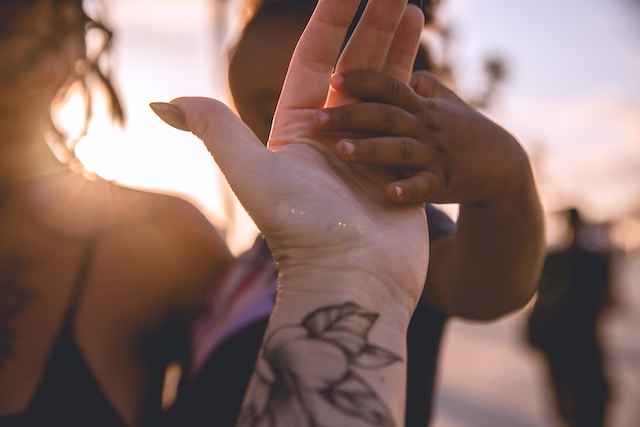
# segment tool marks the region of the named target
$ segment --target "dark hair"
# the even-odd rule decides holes
[[[310,15],[317,4],[318,0],[245,0],[244,21],[243,25],[249,25],[258,12],[263,11],[270,10],[277,13],[278,8],[283,8],[296,7]],[[414,70],[427,70],[435,72],[438,68],[425,45],[421,45],[417,53],[414,66]],[[418,2],[425,16],[425,26],[430,26],[435,24],[437,10],[442,0],[423,0]],[[368,0],[360,0],[360,4],[353,21],[347,33],[347,40],[355,28],[366,6]],[[417,2],[411,1],[415,4]]]
[[[249,14],[253,13],[266,3],[270,3],[273,4],[290,2],[294,4],[305,4],[315,6],[319,0],[245,0],[246,9],[249,10]],[[425,16],[425,25],[431,24],[435,19],[436,11],[440,3],[440,0],[423,0],[418,3],[421,3],[421,7]],[[361,0],[360,9],[360,14],[368,0]]]
[[[100,19],[93,18],[85,12],[83,0],[52,0],[52,31],[44,35],[39,35],[39,44],[23,58],[21,62],[11,69],[0,71],[0,80],[10,81],[33,66],[43,53],[58,50],[69,37],[82,37],[82,44],[85,48],[77,62],[70,65],[71,75],[52,104],[66,97],[70,91],[79,89],[85,105],[85,117],[83,129],[79,137],[73,140],[51,120],[51,127],[55,133],[56,144],[64,148],[70,156],[69,162],[75,158],[74,148],[80,137],[85,136],[93,114],[92,103],[94,91],[104,91],[110,110],[110,119],[117,124],[124,124],[125,114],[111,78],[111,69],[108,59],[111,50],[113,33]],[[0,37],[4,38],[14,34],[15,30],[12,25],[16,18],[28,13],[39,0],[0,0]],[[102,39],[99,48],[91,49],[85,44],[92,34]],[[72,9],[80,19],[69,20],[65,14]],[[102,11],[102,0],[95,0],[90,2],[96,5],[98,11]]]
[[[422,0],[422,9],[425,16],[425,25],[429,25],[435,22],[436,18],[437,10],[440,4],[440,0]]]

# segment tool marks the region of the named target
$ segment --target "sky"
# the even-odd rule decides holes
[[[460,63],[458,77],[462,90],[471,93],[483,55],[498,54],[508,62],[509,76],[501,90],[496,105],[487,113],[511,130],[529,150],[534,159],[541,190],[549,211],[579,202],[593,219],[614,219],[640,206],[640,3],[627,0],[539,0],[535,2],[517,2],[506,0],[450,0],[445,2],[445,13],[442,19],[454,28],[454,59]]]
[[[640,2],[633,0],[542,0],[535,2],[519,2],[511,0],[444,0],[440,20],[454,30],[453,57],[458,88],[462,96],[475,94],[484,56],[497,54],[507,62],[509,76],[500,89],[495,103],[486,114],[512,132],[531,154],[546,210],[553,211],[578,203],[589,219],[614,220],[640,207]],[[218,201],[229,193],[220,189],[222,180],[208,153],[195,137],[169,128],[157,119],[147,105],[153,101],[167,101],[177,96],[194,95],[225,98],[216,57],[214,14],[207,0],[113,0],[108,3],[110,9],[109,20],[116,31],[115,75],[124,96],[129,121],[123,131],[114,131],[105,123],[96,123],[79,153],[89,167],[104,176],[132,186],[176,193],[189,199],[203,209],[215,223],[224,224],[223,218],[228,214]]]

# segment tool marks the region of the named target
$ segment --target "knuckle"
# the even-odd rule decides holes
[[[331,110],[330,115],[330,122],[334,125],[343,126],[351,123],[352,119],[352,114],[351,110],[348,106],[344,106],[344,107]]]
[[[390,78],[387,78],[385,82],[385,92],[388,96],[393,97],[398,96],[401,92],[401,84],[398,80]]]
[[[396,120],[397,116],[397,112],[393,106],[387,104],[383,104],[380,113],[380,118],[383,123],[388,123],[386,124],[392,123]]]
[[[375,143],[372,141],[363,141],[364,149],[365,152],[368,159],[376,159],[377,152],[377,148]]]
[[[438,195],[438,180],[437,173],[431,170],[427,170],[420,173],[416,182],[416,195],[417,199],[422,201],[437,202],[441,201]]]
[[[402,159],[409,159],[413,157],[414,151],[413,141],[409,138],[404,136],[400,138],[399,146],[400,148],[400,155]]]
[[[413,181],[408,185],[407,192],[407,199],[410,201],[414,202],[419,200],[420,199],[419,195],[420,195],[419,187],[415,181]]]
[[[438,127],[436,122],[437,108],[437,103],[432,100],[427,98],[422,101],[421,107],[417,115],[422,123],[430,130],[437,130]]]

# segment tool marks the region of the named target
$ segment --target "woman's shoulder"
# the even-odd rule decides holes
[[[224,240],[213,225],[196,206],[178,196],[135,189],[109,183],[98,191],[110,192],[109,202],[103,205],[106,213],[98,231],[99,270],[107,277],[112,278],[116,275],[122,289],[137,289],[140,296],[146,296],[147,301],[153,300],[155,307],[171,307],[179,312],[192,313],[200,311],[206,295],[215,285],[232,261],[232,256]]]
[[[95,218],[99,221],[95,225],[99,234],[101,227],[105,232],[116,233],[121,229],[129,231],[133,228],[154,225],[164,225],[171,224],[175,225],[179,221],[187,221],[203,229],[213,228],[213,224],[207,219],[203,212],[192,203],[176,194],[171,194],[148,189],[130,187],[102,179],[89,182],[83,204],[84,215]],[[176,227],[170,227],[167,232],[173,231]]]
[[[100,203],[104,212],[101,225],[106,229],[98,231],[115,236],[125,235],[129,237],[134,236],[154,248],[150,243],[154,242],[162,246],[167,244],[174,245],[176,250],[188,251],[189,256],[197,255],[197,250],[223,254],[227,250],[226,245],[219,232],[212,223],[199,208],[187,200],[177,195],[127,187],[112,183],[102,183],[103,187],[99,190],[103,197]]]
[[[193,204],[176,194],[172,194],[149,189],[130,187],[108,181],[98,180],[91,183],[93,187],[91,191],[94,205],[117,214],[110,217],[110,225],[132,225],[139,222],[167,220],[178,215],[188,215],[194,217],[204,217],[201,211]]]

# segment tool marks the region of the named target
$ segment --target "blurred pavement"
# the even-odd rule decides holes
[[[523,338],[526,309],[493,323],[483,324],[454,321],[450,322],[445,333],[439,369],[433,422],[430,427],[556,427],[547,397],[544,372],[537,354],[531,351]],[[608,361],[607,367],[614,392],[608,427],[640,427],[640,254],[620,255],[615,265],[618,276],[615,291],[621,304],[607,316],[603,331]]]

